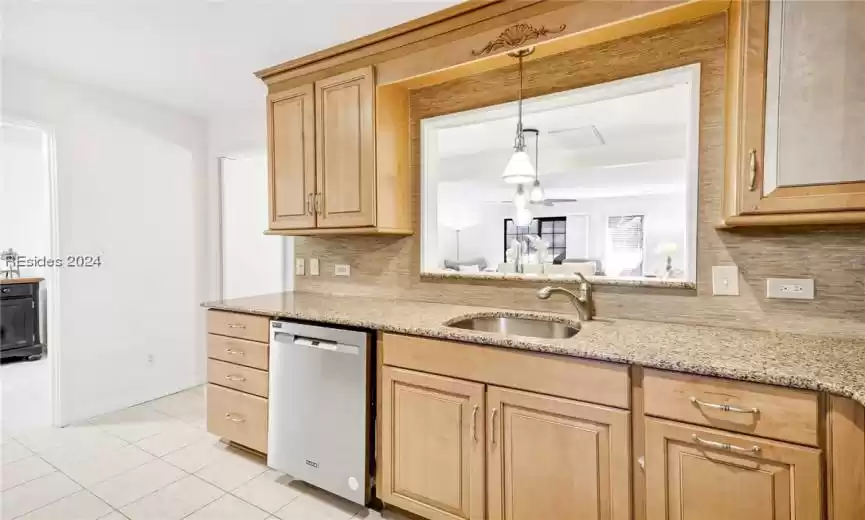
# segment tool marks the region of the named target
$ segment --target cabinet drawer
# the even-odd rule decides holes
[[[383,334],[383,364],[502,386],[569,398],[576,400],[622,408],[630,408],[630,382],[628,366],[619,364],[580,359],[575,357],[553,355],[466,343],[392,334]]]
[[[765,385],[653,370],[645,370],[644,382],[645,414],[709,426],[719,429],[750,434],[814,446],[818,446],[818,393]]]
[[[268,344],[210,334],[208,336],[208,357],[215,359],[260,369],[263,370],[268,370]]]
[[[207,328],[209,333],[262,342],[269,342],[269,318],[263,316],[259,316],[244,314],[221,311],[209,310],[207,316]]]
[[[208,359],[208,382],[264,397],[268,397],[268,372],[235,364],[225,362],[214,359]]]
[[[267,399],[214,385],[209,383],[207,390],[207,430],[211,433],[263,453],[267,452],[267,433],[268,403]]]

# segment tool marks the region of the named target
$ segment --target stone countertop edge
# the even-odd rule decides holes
[[[533,316],[565,322],[576,321],[554,313],[510,310],[488,310],[480,307],[477,312],[462,313],[434,328],[421,326],[401,326],[383,322],[348,318],[334,314],[320,313],[308,314],[301,311],[278,311],[274,309],[219,302],[205,302],[200,305],[207,309],[258,315],[274,318],[294,319],[369,329],[400,334],[425,337],[574,357],[592,360],[635,365],[648,368],[794,388],[827,392],[854,400],[865,406],[865,370],[861,374],[861,380],[849,385],[821,379],[805,368],[802,374],[793,375],[764,366],[759,368],[727,367],[714,363],[659,357],[639,359],[634,355],[555,344],[540,338],[509,337],[491,333],[452,328],[445,325],[459,319],[489,316]],[[766,332],[654,322],[644,322],[633,320],[614,320],[625,323],[650,323],[654,325],[676,327],[710,328],[727,331],[731,334],[744,333],[772,334]],[[863,357],[865,357],[865,342],[863,342]]]

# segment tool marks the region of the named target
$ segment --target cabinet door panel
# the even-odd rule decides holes
[[[760,520],[819,520],[821,516],[821,473],[820,450],[722,432],[669,421],[646,419],[646,450],[647,520],[724,520],[737,519]]]
[[[484,516],[484,480],[483,405],[484,385],[385,366],[382,371],[382,486],[381,497],[383,501],[431,519],[463,519],[482,520]]]
[[[317,182],[319,197],[317,210],[319,228],[375,226],[376,179],[375,174],[375,151],[374,86],[372,68],[368,67],[316,82],[317,162]]]
[[[487,411],[490,422],[488,477],[489,520],[532,520],[546,518],[561,520],[629,520],[631,515],[629,412],[600,406],[497,387],[488,387]]]
[[[270,229],[302,229],[315,227],[316,223],[312,202],[315,191],[314,146],[314,110],[312,85],[306,85],[268,97],[269,184]]]

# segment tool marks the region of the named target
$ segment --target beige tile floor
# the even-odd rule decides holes
[[[227,446],[205,430],[205,388],[198,387],[64,428],[43,427],[27,431],[4,434],[0,446],[0,519],[53,520],[180,520],[315,520],[381,519],[379,514],[291,479],[288,475],[267,468],[261,460]],[[386,512],[384,518],[402,518]]]

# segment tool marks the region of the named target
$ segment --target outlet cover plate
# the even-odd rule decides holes
[[[319,258],[309,258],[309,274],[312,276],[319,276],[320,273],[319,268]]]
[[[712,266],[713,295],[739,295],[739,274],[738,267],[734,265],[732,266]]]
[[[815,296],[815,284],[813,279],[793,279],[769,278],[767,280],[766,297],[772,299],[785,299],[808,300],[813,300]]]
[[[305,274],[305,259],[301,258],[296,258],[295,261],[295,275],[300,276],[306,275]]]
[[[334,269],[334,275],[339,276],[350,277],[350,265],[346,264],[335,264]]]

